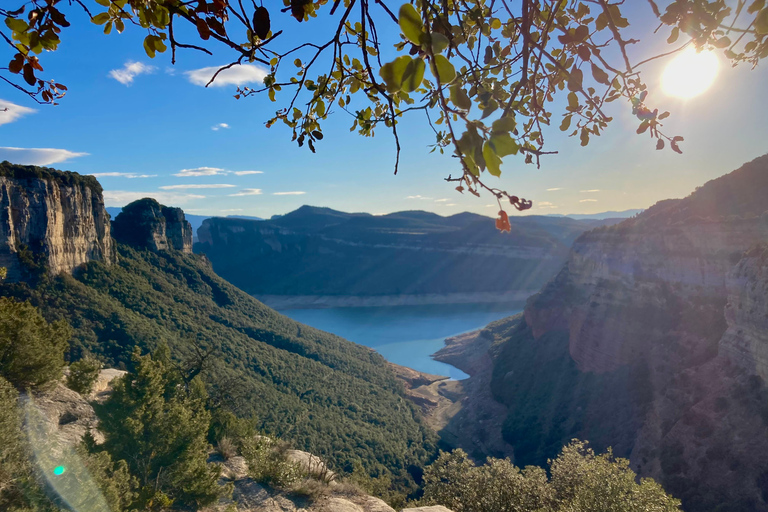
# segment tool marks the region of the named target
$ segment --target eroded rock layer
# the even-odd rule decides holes
[[[70,273],[81,264],[93,260],[112,262],[115,257],[110,231],[109,218],[105,210],[100,186],[95,178],[72,173],[31,166],[21,166],[3,162],[0,166],[0,266],[7,268],[9,281],[16,281],[23,278],[31,268],[45,266],[51,274]]]

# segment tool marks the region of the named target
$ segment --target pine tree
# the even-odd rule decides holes
[[[186,384],[170,360],[168,348],[164,345],[152,356],[140,356],[137,350],[134,354],[135,371],[118,380],[111,398],[100,408],[101,428],[106,438],[105,447],[115,459],[125,459],[131,471],[139,480],[140,490],[137,506],[142,509],[156,510],[170,506],[199,507],[214,503],[222,493],[222,489],[217,483],[221,468],[207,462],[209,447],[207,436],[210,423],[210,414],[205,407],[207,397],[203,383],[197,377]]]
[[[68,346],[71,330],[64,320],[50,323],[45,320],[37,308],[26,302],[18,302],[5,297],[0,297],[0,375],[18,388],[35,387],[60,378],[64,362],[64,353]]]

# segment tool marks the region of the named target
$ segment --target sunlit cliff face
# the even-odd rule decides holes
[[[689,47],[669,62],[662,75],[662,89],[667,95],[686,99],[700,95],[710,88],[717,76],[719,69],[719,61],[713,52],[705,51],[697,52],[694,48]]]

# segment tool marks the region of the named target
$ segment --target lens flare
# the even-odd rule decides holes
[[[671,61],[664,70],[661,81],[662,89],[667,95],[686,99],[700,95],[710,88],[717,76],[719,69],[719,60],[713,52],[705,51],[698,52],[692,47],[686,49]]]
[[[63,474],[66,470],[67,469],[63,466],[57,466],[53,471],[54,475],[59,476]]]

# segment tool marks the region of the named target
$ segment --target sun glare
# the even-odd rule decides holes
[[[666,95],[683,98],[692,98],[705,92],[713,83],[719,71],[719,61],[713,52],[704,51],[698,52],[692,48],[688,48],[670,62],[665,69],[662,76],[662,88]]]

